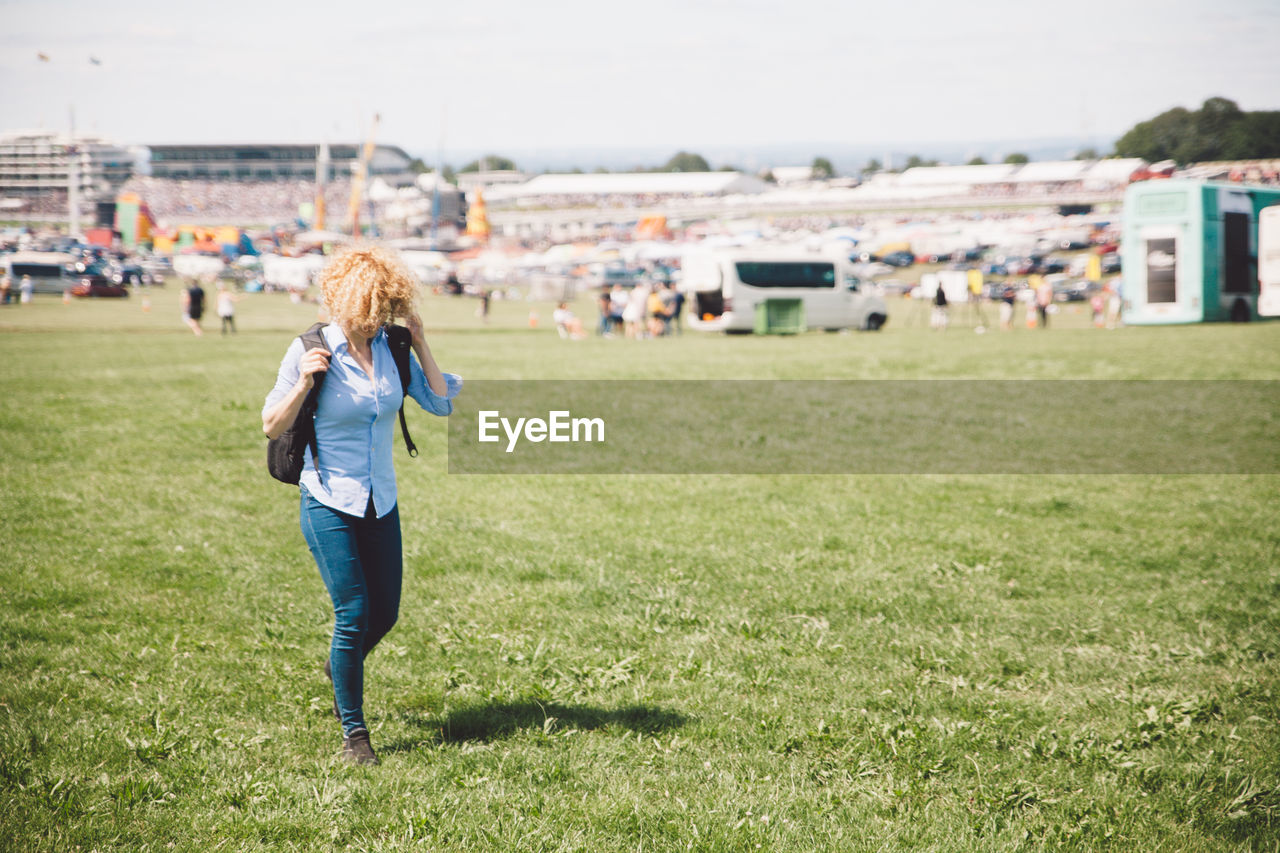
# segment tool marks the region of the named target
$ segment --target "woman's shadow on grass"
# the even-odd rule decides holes
[[[571,730],[586,731],[612,728],[654,734],[683,726],[688,718],[677,712],[648,705],[631,705],[611,710],[579,705],[524,700],[509,702],[496,702],[455,709],[440,717],[429,717],[410,713],[400,718],[410,725],[423,731],[424,738],[400,738],[384,747],[385,752],[409,752],[420,747],[473,742],[487,742],[511,736],[520,731],[531,730],[549,734]]]

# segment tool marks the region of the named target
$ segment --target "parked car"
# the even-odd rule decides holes
[[[1101,272],[1108,274],[1117,273],[1121,271],[1121,256],[1115,252],[1110,252],[1103,255],[1101,259]]]
[[[895,267],[905,268],[910,266],[915,263],[915,258],[911,252],[903,250],[888,253],[880,260],[885,263]]]
[[[155,286],[163,286],[167,277],[174,274],[173,265],[170,259],[162,256],[154,256],[143,261],[141,265],[144,271],[150,278],[150,285]]]
[[[887,279],[876,283],[880,293],[884,296],[904,297],[914,289],[914,285],[908,283],[897,279]]]
[[[1027,275],[1036,272],[1037,268],[1037,264],[1036,260],[1030,257],[1012,257],[1005,260],[1004,267],[1005,273],[1009,275]]]
[[[1066,280],[1053,283],[1053,297],[1055,302],[1076,302],[1085,301],[1089,294],[1089,282],[1082,280]]]
[[[868,280],[892,273],[895,268],[878,261],[864,263],[854,263],[851,268],[854,274],[861,279]]]
[[[140,265],[132,264],[125,264],[115,269],[111,279],[117,284],[137,286],[150,283],[150,276]]]
[[[123,284],[113,281],[109,269],[104,262],[97,261],[85,264],[77,263],[72,279],[75,283],[70,290],[70,295],[78,297],[129,297],[128,288]]]
[[[1039,266],[1039,271],[1046,274],[1052,274],[1065,272],[1067,268],[1068,264],[1066,260],[1060,257],[1054,256],[1049,256],[1040,261]]]

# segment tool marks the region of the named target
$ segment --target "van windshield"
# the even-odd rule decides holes
[[[18,262],[10,264],[10,272],[13,277],[29,276],[36,278],[53,278],[62,277],[63,271],[61,265],[37,262]]]
[[[738,277],[743,284],[756,287],[788,288],[835,288],[835,264],[827,262],[737,262],[736,267]]]

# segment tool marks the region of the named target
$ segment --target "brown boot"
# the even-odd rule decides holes
[[[344,737],[342,755],[349,762],[358,765],[379,765],[380,761],[372,749],[367,729],[359,728]]]

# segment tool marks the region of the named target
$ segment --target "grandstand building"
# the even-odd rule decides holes
[[[113,199],[115,193],[134,173],[134,155],[129,149],[92,136],[71,136],[50,131],[15,131],[0,134],[0,197],[26,203],[34,199],[65,198],[69,187],[69,175],[73,162],[77,167],[78,187],[81,198],[85,200]]]
[[[149,145],[151,177],[167,179],[236,181],[273,181],[314,180],[317,176],[317,163],[321,153],[321,144],[179,144],[175,145]],[[378,176],[396,186],[412,183],[414,175],[410,170],[411,157],[399,146],[377,145],[370,162],[370,177]],[[349,177],[363,147],[357,144],[329,144],[329,181]]]

